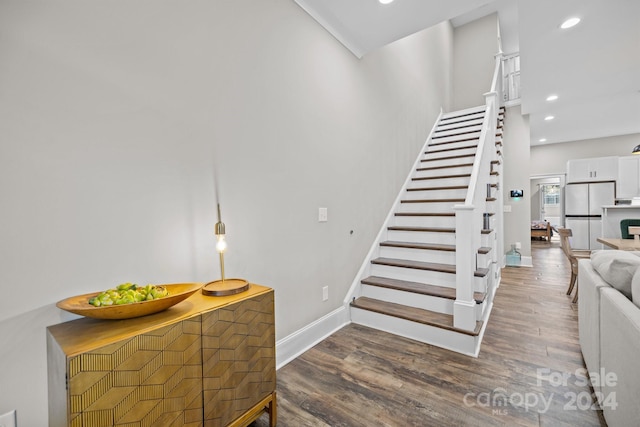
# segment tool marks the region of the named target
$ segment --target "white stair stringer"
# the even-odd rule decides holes
[[[478,269],[471,285],[474,291],[476,331],[460,330],[440,322],[453,314],[456,295],[455,206],[465,202],[477,146],[482,128],[485,106],[451,113],[441,114],[427,140],[355,280],[345,300],[349,307],[352,322],[378,329],[473,356],[477,356],[496,288],[495,280],[497,264],[494,249],[495,232],[484,233],[480,238],[483,247],[479,248],[476,260]],[[401,285],[385,287],[370,281],[375,278],[392,281]],[[418,313],[416,318],[401,314],[404,306],[407,312]],[[385,311],[385,307],[395,307],[396,313]],[[366,305],[364,301],[374,301],[373,305]]]

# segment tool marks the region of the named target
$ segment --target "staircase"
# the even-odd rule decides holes
[[[348,297],[352,322],[372,327],[467,354],[477,356],[499,278],[499,261],[502,250],[496,237],[501,231],[494,226],[501,224],[502,206],[500,187],[503,108],[496,110],[495,104],[445,114],[440,116],[415,167],[396,202]]]

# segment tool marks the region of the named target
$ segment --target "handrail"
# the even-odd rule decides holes
[[[496,155],[491,141],[495,140],[496,133],[499,75],[502,63],[502,52],[495,55],[495,65],[490,92],[485,94],[485,111],[467,193],[463,204],[458,204],[454,206],[456,221],[456,299],[454,303],[454,327],[466,330],[474,330],[476,326],[476,306],[474,298],[475,284],[475,274],[477,267],[477,252],[481,245],[481,229],[483,215],[486,211],[487,200],[489,193],[491,162]]]
[[[477,189],[478,179],[480,172],[480,168],[483,158],[485,142],[487,139],[487,133],[491,124],[490,120],[492,119],[493,113],[496,109],[495,101],[491,102],[489,95],[497,95],[498,91],[498,77],[500,72],[502,61],[502,53],[495,54],[495,65],[490,92],[486,93],[485,113],[484,117],[479,141],[476,153],[480,154],[475,157],[468,189],[464,204],[469,205],[473,204],[474,197]]]

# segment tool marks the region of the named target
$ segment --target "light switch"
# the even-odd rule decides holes
[[[503,212],[510,212],[512,211],[511,207],[512,209],[511,205],[504,205],[503,208]]]
[[[320,207],[318,213],[318,221],[321,222],[327,222],[328,220],[328,212],[327,208],[324,208]]]

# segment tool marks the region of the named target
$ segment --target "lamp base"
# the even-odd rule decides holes
[[[237,294],[248,290],[250,286],[247,280],[235,278],[230,278],[232,279],[218,280],[205,284],[202,288],[202,294],[209,296],[225,296]]]

